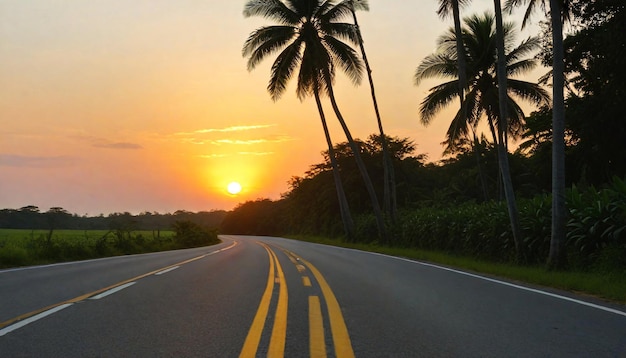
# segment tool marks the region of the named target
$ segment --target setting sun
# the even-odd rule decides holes
[[[237,194],[241,192],[242,188],[241,184],[237,182],[232,182],[228,184],[227,189],[228,193],[229,193],[233,195]]]

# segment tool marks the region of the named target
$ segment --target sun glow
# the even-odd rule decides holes
[[[241,184],[237,182],[232,182],[227,185],[227,190],[229,194],[234,195],[235,195],[241,192],[242,188]]]

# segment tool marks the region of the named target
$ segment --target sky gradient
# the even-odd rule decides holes
[[[298,101],[293,82],[279,101],[273,102],[266,91],[272,57],[249,73],[240,49],[251,31],[271,21],[241,16],[245,1],[185,0],[0,0],[0,208],[18,208],[32,204],[44,211],[57,205],[79,215],[99,213],[156,211],[232,209],[238,203],[259,198],[277,199],[288,190],[288,179],[303,174],[310,165],[320,162],[326,145],[313,98]],[[419,124],[418,105],[437,80],[425,81],[417,88],[411,79],[419,62],[436,48],[435,39],[452,24],[450,19],[444,21],[436,16],[437,1],[370,0],[370,12],[358,14],[373,73],[386,134],[413,139],[419,153],[426,153],[430,160],[438,160],[452,109],[445,111],[427,128]],[[365,138],[377,130],[367,83],[356,88],[340,73],[336,83],[336,98],[354,137]],[[328,104],[326,110],[334,143],[345,140]],[[464,16],[493,8],[492,0],[475,0]],[[244,189],[237,195],[227,194],[226,187],[230,181],[239,181]],[[525,31],[518,39],[529,36]]]

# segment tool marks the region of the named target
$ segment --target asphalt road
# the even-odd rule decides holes
[[[0,271],[0,357],[292,357],[626,357],[626,308],[562,292],[541,290],[404,259],[277,238],[224,236],[222,244],[203,248]]]

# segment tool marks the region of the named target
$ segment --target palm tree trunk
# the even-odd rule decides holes
[[[376,219],[379,238],[385,243],[389,243],[384,220],[373,184],[360,154],[360,151],[354,140],[340,111],[336,102],[332,85],[329,83],[327,90],[334,111],[346,136],[356,161],[357,166],[363,179],[366,188],[370,197],[371,202]]]
[[[488,123],[492,137],[494,145],[495,146],[497,146],[499,144],[498,137],[496,133],[496,131],[495,126],[493,122],[493,119],[490,115],[488,118]]]
[[[566,256],[564,250],[564,246],[566,233],[565,229],[567,216],[567,210],[565,202],[565,152],[564,133],[565,121],[564,98],[564,61],[563,32],[561,18],[562,8],[561,0],[550,0],[550,7],[553,43],[553,134],[552,157],[552,220],[550,249],[548,263],[549,269],[559,269],[566,266]]]
[[[333,175],[339,204],[340,212],[345,233],[349,242],[354,241],[354,225],[349,206],[340,176],[332,141],[330,135],[320,98],[319,93],[316,89],[314,95],[322,123],[325,136],[329,150],[329,157],[333,170]]]
[[[478,172],[479,174],[479,178],[483,195],[483,200],[486,201],[489,199],[485,176],[482,166],[481,162],[482,160],[482,156],[478,149],[480,149],[479,142],[474,129],[472,129],[473,133],[473,149],[477,163]]]
[[[384,184],[384,203],[385,211],[390,214],[392,221],[396,223],[398,214],[397,209],[397,201],[395,175],[393,164],[388,148],[387,141],[384,131],[377,101],[371,68],[368,61],[360,29],[355,11],[353,6],[351,10],[359,41],[359,45],[368,76],[372,99],[380,135],[382,147]]]
[[[505,137],[507,134],[507,124],[508,120],[507,111],[507,84],[503,25],[502,12],[500,0],[494,0],[496,25],[497,51],[497,69],[499,100],[499,111],[500,115],[499,128],[499,139],[498,150],[500,170],[503,181],[504,189],[516,251],[517,262],[526,262],[525,251],[522,240],[517,206],[511,178],[507,151],[505,145]]]
[[[456,41],[457,59],[459,72],[458,76],[459,80],[459,95],[462,107],[464,98],[464,93],[467,81],[466,76],[466,67],[465,50],[462,35],[462,30],[460,16],[460,12],[458,0],[452,0],[453,15]]]
[[[500,141],[493,122],[493,117],[490,115],[488,115],[488,122],[490,130],[492,135],[494,146],[496,149],[495,158],[498,170],[496,177],[496,188],[497,192],[495,193],[498,201],[502,201],[503,184],[502,183],[502,175],[500,174],[501,166],[500,166],[499,145]]]
[[[457,58],[458,71],[460,108],[463,109],[464,103],[464,94],[467,83],[467,74],[464,42],[463,41],[459,5],[458,0],[452,0],[452,4],[454,25],[456,42]],[[480,182],[484,200],[488,201],[488,194],[486,186],[485,178],[481,163],[481,155],[478,151],[478,140],[473,128],[473,147],[476,159]],[[465,117],[467,117],[467,113],[463,113]]]

